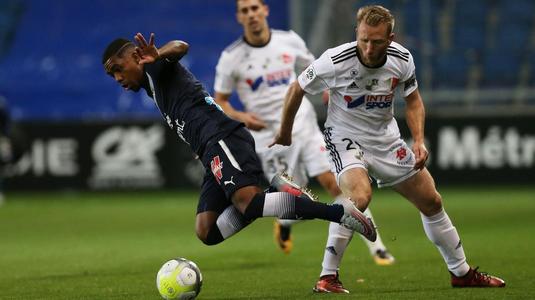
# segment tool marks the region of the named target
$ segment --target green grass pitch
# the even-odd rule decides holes
[[[384,241],[398,260],[394,266],[383,267],[375,266],[360,238],[355,236],[342,262],[341,278],[351,295],[314,295],[311,290],[320,272],[327,231],[327,223],[318,220],[302,222],[294,227],[294,251],[287,256],[277,249],[272,238],[272,218],[259,220],[218,246],[204,246],[194,235],[194,222],[197,197],[196,192],[52,193],[9,193],[5,204],[0,209],[0,299],[160,299],[154,283],[158,268],[167,260],[176,257],[186,257],[198,263],[204,277],[204,283],[199,299],[498,299],[535,299],[535,187],[448,188],[441,189],[447,210],[461,236],[469,263],[507,280],[507,287],[503,289],[454,289],[449,286],[449,275],[437,250],[425,237],[418,212],[406,201],[392,191],[375,191],[372,209]],[[321,199],[327,199],[326,194],[320,194]]]

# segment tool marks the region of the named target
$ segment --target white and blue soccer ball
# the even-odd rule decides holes
[[[168,261],[161,267],[157,275],[156,282],[157,288],[160,294],[164,299],[173,300],[177,299],[182,300],[190,300],[196,298],[200,292],[202,284],[202,275],[197,265],[193,262],[184,258],[177,258]]]

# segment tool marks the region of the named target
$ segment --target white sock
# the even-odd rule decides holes
[[[339,269],[343,255],[353,235],[353,231],[333,222],[330,222],[329,227],[329,234],[324,254],[324,258],[322,264],[322,270],[320,276],[336,274]]]
[[[244,217],[234,205],[229,205],[219,216],[216,221],[217,226],[223,238],[226,239],[230,237],[248,225],[244,218]]]
[[[440,212],[432,216],[428,217],[423,214],[421,214],[424,229],[427,236],[437,247],[447,265],[448,269],[456,276],[463,276],[468,272],[470,268],[466,261],[465,255],[460,238],[447,213],[443,208]]]
[[[372,242],[367,239],[363,236],[359,235],[368,247],[369,251],[372,256],[375,255],[378,250],[386,250],[386,246],[384,245],[382,240],[378,231],[377,232],[377,240],[374,242]],[[363,213],[372,219],[374,224],[376,224],[376,223],[369,208],[367,208]]]
[[[353,231],[333,222],[329,223],[329,232],[325,250],[324,253],[324,258],[322,264],[322,270],[320,276],[336,274],[339,269],[343,255],[353,235]],[[335,203],[341,203],[347,200],[341,195],[336,198]]]

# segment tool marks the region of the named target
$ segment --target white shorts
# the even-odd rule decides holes
[[[324,132],[326,146],[329,152],[331,159],[331,169],[336,176],[338,184],[341,175],[346,171],[353,168],[362,168],[366,170],[370,176],[376,179],[378,187],[393,186],[407,179],[419,171],[414,169],[415,159],[415,155],[403,140],[399,138],[392,142],[385,144],[370,146],[366,145],[359,141],[359,137],[348,133],[336,131],[333,127],[327,127]]]
[[[284,171],[293,177],[296,183],[303,186],[308,184],[308,179],[329,171],[330,167],[329,158],[322,133],[316,124],[312,124],[312,127],[292,136],[292,145],[288,147],[279,145],[276,145],[271,148],[267,148],[263,142],[258,143],[256,151],[262,163],[263,169],[268,182],[278,173]],[[273,137],[271,136],[271,142]]]

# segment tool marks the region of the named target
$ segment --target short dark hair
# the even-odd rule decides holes
[[[123,38],[118,38],[114,40],[108,45],[103,53],[102,58],[102,64],[105,64],[112,56],[116,55],[121,56],[122,52],[126,49],[131,47],[126,45],[129,45],[134,46],[134,44],[130,40]]]

